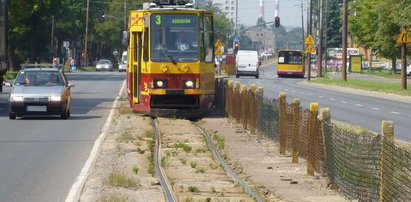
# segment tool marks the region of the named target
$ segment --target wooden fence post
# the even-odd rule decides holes
[[[310,151],[307,158],[307,174],[311,176],[313,176],[314,175],[315,165],[316,148],[317,134],[315,134],[314,126],[317,118],[319,104],[315,102],[311,102],[313,103],[310,103],[310,112],[309,125],[309,129],[308,127],[309,133],[308,148],[310,148]]]
[[[241,84],[238,80],[235,84],[235,106],[233,110],[234,110],[234,117],[237,123],[241,122],[240,121],[239,119],[240,119],[241,98],[240,94]]]
[[[233,111],[232,111],[234,103],[233,102],[233,86],[234,82],[233,80],[229,80],[228,83],[228,91],[227,89],[228,97],[228,104],[227,108],[228,112],[228,117],[231,118],[233,117]]]
[[[250,134],[253,135],[255,134],[255,127],[253,123],[254,117],[254,112],[256,109],[255,110],[254,106],[256,99],[256,94],[257,86],[255,84],[251,84],[250,87],[250,95],[249,93],[250,99],[249,105],[250,125]]]
[[[380,185],[380,202],[389,202],[393,201],[393,188],[394,184],[393,179],[394,181],[393,170],[393,149],[392,144],[394,144],[394,126],[393,121],[384,120],[382,123],[382,135],[383,137],[381,153],[381,162]]]
[[[293,118],[292,145],[292,163],[298,163],[299,151],[298,145],[299,147],[299,143],[300,133],[299,135],[300,127],[301,114],[300,105],[300,100],[297,98],[295,98],[293,104]]]
[[[247,101],[246,103],[247,93],[247,86],[245,85],[241,85],[241,103],[239,111],[240,111],[240,120],[243,125],[243,128],[246,129],[246,124],[244,124],[245,121],[243,120],[246,120],[246,107]]]
[[[254,129],[254,133],[255,135],[255,130],[257,127],[258,112],[257,99],[256,94],[258,94],[258,96],[262,98],[263,100],[264,94],[264,87],[259,86],[254,96],[253,109],[254,107],[253,114],[253,122],[252,122]],[[257,138],[259,141],[262,137],[261,136],[261,134],[259,131]]]
[[[286,129],[287,119],[287,113],[286,93],[280,91],[279,96],[279,139],[280,146],[279,150],[280,154],[284,155],[285,154],[286,146],[286,139],[287,133]]]

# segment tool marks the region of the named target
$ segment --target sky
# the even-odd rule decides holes
[[[279,0],[280,7],[279,14],[280,19],[280,23],[285,26],[301,27],[301,0]],[[238,0],[239,9],[238,12],[239,17],[238,19],[240,24],[251,25],[255,25],[257,21],[259,14],[259,0]],[[274,15],[274,10],[275,8],[274,4],[275,0],[264,0],[265,8],[265,13],[264,18],[266,22],[274,21],[275,16]],[[305,11],[304,18],[306,17],[306,11]]]

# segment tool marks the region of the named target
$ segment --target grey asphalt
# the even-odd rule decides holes
[[[295,98],[300,98],[301,104],[304,108],[309,108],[309,102],[318,102],[320,108],[329,107],[331,112],[332,119],[345,122],[370,129],[375,132],[381,132],[381,120],[390,120],[394,121],[394,131],[396,139],[411,142],[411,103],[406,103],[363,95],[352,94],[349,89],[345,92],[334,91],[332,86],[326,89],[304,84],[305,79],[293,78],[278,78],[276,74],[276,65],[270,65],[262,68],[260,75],[260,79],[256,79],[252,77],[241,77],[238,79],[231,77],[230,79],[238,81],[242,84],[248,85],[253,84],[264,87],[264,96],[270,99],[278,99],[279,92],[287,92],[287,102],[292,103]]]
[[[0,201],[14,201],[18,202],[27,201],[49,201],[53,202],[64,201],[71,187],[87,159],[94,143],[100,133],[115,99],[125,78],[125,73],[109,72],[80,72],[78,73],[67,73],[69,81],[76,85],[72,90],[72,102],[71,109],[72,117],[68,120],[63,120],[57,117],[34,117],[12,120],[8,120],[8,113],[7,94],[10,88],[5,86],[4,92],[0,94]]]

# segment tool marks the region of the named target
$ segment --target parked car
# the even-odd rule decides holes
[[[112,71],[113,69],[113,64],[110,60],[106,59],[102,59],[98,61],[96,65],[96,71],[103,71],[101,70]]]
[[[64,73],[60,68],[55,68],[51,65],[39,65],[35,64],[33,65],[25,65],[18,73],[14,84],[8,84],[12,86],[9,97],[9,119],[16,119],[16,117],[20,117],[26,115],[59,115],[61,118],[66,119],[70,117],[71,89],[75,85],[68,82]]]
[[[251,76],[255,76],[255,78],[259,78],[259,66],[261,65],[261,61],[260,63],[257,51],[249,50],[239,50],[237,54],[236,61],[236,78],[239,78],[239,76],[247,76],[245,75]]]
[[[126,72],[127,66],[127,51],[125,51],[122,53],[122,57],[120,63],[118,67],[118,71],[121,72]]]

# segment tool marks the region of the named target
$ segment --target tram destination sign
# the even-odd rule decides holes
[[[197,20],[196,15],[190,14],[154,14],[156,15],[152,15],[152,24],[155,26],[173,26],[182,27],[180,26],[187,27],[196,27],[197,23]]]

